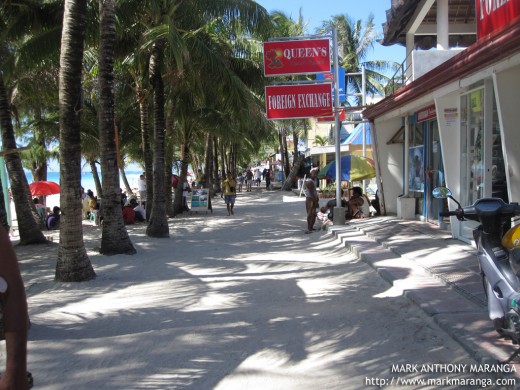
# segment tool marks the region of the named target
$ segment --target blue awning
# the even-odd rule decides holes
[[[359,123],[355,128],[353,132],[343,141],[340,143],[343,144],[362,145],[363,143],[363,123]],[[366,144],[367,145],[371,144],[370,128],[370,124],[365,122]]]

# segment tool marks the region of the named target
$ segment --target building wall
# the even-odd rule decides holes
[[[397,214],[397,197],[403,193],[403,174],[402,170],[403,164],[403,143],[386,145],[390,140],[402,126],[402,119],[399,115],[384,120],[375,122],[375,129],[377,136],[377,141],[380,155],[379,162],[383,186],[385,207],[388,214]]]
[[[506,168],[506,173],[508,181],[509,197],[512,201],[520,202],[520,65],[515,67],[493,74],[495,92],[502,135],[502,143]]]
[[[415,101],[396,108],[375,120],[375,127],[377,136],[379,160],[387,213],[395,214],[397,210],[397,197],[403,192],[404,152],[404,144],[386,144],[402,125],[404,115],[412,115],[434,101],[435,105],[440,136],[446,183],[456,199],[462,199],[461,188],[462,166],[463,152],[461,134],[461,95],[469,91],[473,85],[480,83],[491,84],[495,94],[500,124],[503,151],[508,183],[508,194],[510,201],[520,201],[520,59],[518,54],[490,67],[474,73],[440,88],[432,88],[429,94]],[[453,237],[462,238],[460,222],[451,218]],[[457,206],[450,201],[450,210]],[[485,169],[493,169],[490,165]],[[490,109],[488,103],[486,110]]]
[[[459,53],[465,49],[451,49],[449,50],[432,50],[428,51],[420,50],[413,50],[412,53],[413,75],[414,80],[420,77]]]

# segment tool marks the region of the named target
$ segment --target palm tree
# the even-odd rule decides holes
[[[329,141],[328,137],[324,136],[316,135],[315,138],[314,142],[315,146],[325,146],[329,144]]]
[[[35,36],[47,27],[49,22],[55,22],[54,15],[48,13],[51,9],[56,13],[55,5],[51,2],[44,4],[29,0],[23,0],[15,3],[3,1],[1,6],[0,19],[0,77],[0,123],[3,148],[8,151],[15,151],[17,147],[12,121],[11,102],[7,85],[13,86],[18,75],[27,69],[28,56],[24,55],[36,40]],[[45,238],[38,225],[39,218],[29,193],[27,181],[19,153],[8,153],[5,157],[11,185],[11,191],[16,210],[21,244],[41,243],[46,242]]]
[[[336,28],[338,33],[338,42],[340,57],[339,65],[344,68],[346,73],[355,73],[360,71],[363,64],[366,70],[366,90],[367,94],[384,94],[384,85],[388,82],[389,78],[383,73],[389,70],[395,68],[395,63],[387,61],[365,61],[368,53],[373,47],[380,34],[375,28],[373,14],[370,14],[365,24],[360,20],[355,21],[346,14],[333,16],[332,20],[324,22],[317,32],[320,34],[330,33],[332,28]],[[360,77],[347,78],[346,85],[348,90],[352,93],[360,93],[362,90],[362,83]],[[361,97],[357,97],[357,104],[361,104]]]
[[[153,87],[154,125],[154,145],[153,166],[154,170],[153,185],[152,211],[146,232],[148,236],[153,237],[164,238],[169,237],[169,231],[165,200],[165,182],[164,178],[165,164],[164,152],[165,148],[165,116],[164,109],[165,103],[164,88],[164,84],[162,76],[163,62],[163,47],[165,43],[163,41],[159,41],[154,44],[150,61],[150,81]]]
[[[18,153],[6,153],[5,159],[11,185],[11,191],[17,216],[18,226],[20,237],[20,244],[24,245],[38,243],[44,243],[46,240],[37,223],[38,219],[34,204],[30,207],[30,201],[31,197],[28,189],[28,185],[27,181],[20,157]],[[0,123],[2,131],[2,143],[4,151],[11,152],[15,151],[17,147],[11,120],[11,114],[2,72],[0,72]]]
[[[100,252],[107,255],[124,254],[135,254],[136,251],[131,242],[123,220],[119,180],[118,159],[116,145],[116,139],[114,109],[114,46],[116,34],[115,5],[115,0],[99,0],[100,16],[99,78],[100,103],[99,108],[99,129],[101,156],[101,165],[103,193],[103,228]]]
[[[81,165],[80,124],[81,102],[81,82],[84,38],[85,34],[87,7],[87,0],[65,0],[65,6],[61,44],[59,96],[60,106],[60,153],[62,158],[60,162],[60,175],[61,187],[60,198],[62,213],[60,235],[60,245],[58,251],[55,280],[67,282],[91,280],[96,276],[86,252],[83,239],[82,222],[81,185]]]

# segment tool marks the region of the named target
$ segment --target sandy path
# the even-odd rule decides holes
[[[154,239],[144,236],[145,225],[130,226],[129,230],[138,254],[132,256],[101,256],[97,252],[99,228],[85,226],[86,246],[98,277],[92,282],[74,284],[53,282],[57,244],[17,248],[26,285],[32,323],[29,347],[29,367],[35,379],[35,389],[254,389],[357,389],[365,387],[367,378],[389,378],[392,363],[470,363],[466,353],[408,300],[395,294],[366,264],[360,262],[330,235],[322,231],[308,235],[303,234],[306,225],[303,199],[291,195],[254,189],[253,193],[239,195],[234,216],[228,218],[220,198],[215,201],[213,213],[187,215],[170,220],[170,239]]]

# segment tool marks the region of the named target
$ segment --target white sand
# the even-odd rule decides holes
[[[137,250],[137,255],[102,256],[98,253],[100,228],[85,224],[85,245],[98,278],[82,283],[54,283],[58,232],[52,232],[55,243],[16,248],[26,287],[32,324],[29,346],[29,370],[33,373],[36,389],[334,389],[363,388],[365,377],[385,376],[392,363],[443,362],[455,363],[467,354],[404,297],[391,297],[388,286],[365,264],[346,252],[342,244],[323,231],[305,235],[305,206],[302,198],[278,192],[267,192],[254,188],[252,193],[238,195],[234,216],[228,217],[220,197],[214,201],[214,212],[186,215],[170,220],[170,239],[146,238],[144,224],[129,226],[128,231]],[[401,328],[406,317],[406,329]]]

